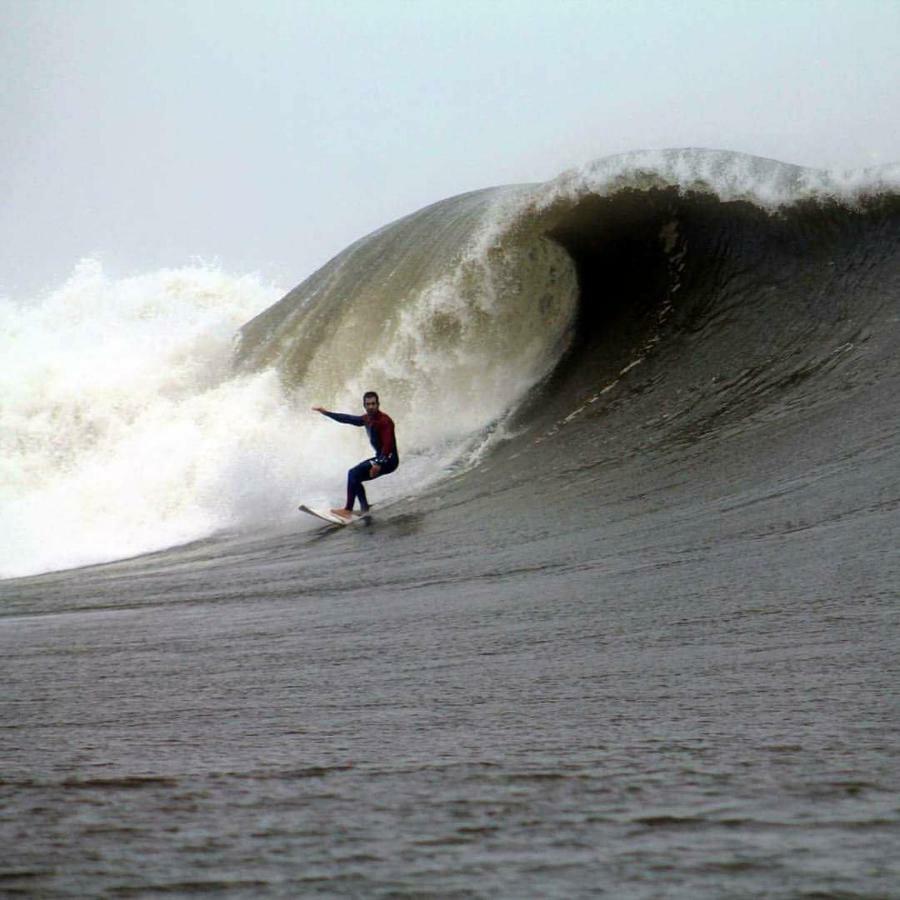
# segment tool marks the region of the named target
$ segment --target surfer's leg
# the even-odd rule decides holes
[[[398,462],[396,457],[390,457],[388,461],[381,465],[379,474],[374,477],[381,477],[390,474],[395,471],[398,466]]]
[[[389,474],[395,470],[398,464],[395,458],[382,466],[378,475],[372,475],[371,470],[375,457],[362,462],[348,471],[346,511],[352,511],[356,500],[359,500],[361,512],[365,513],[369,510],[369,506],[363,482]]]
[[[347,493],[347,501],[345,509],[351,512],[357,497],[359,500],[361,510],[364,512],[368,510],[368,504],[366,494],[362,482],[370,478],[371,461],[367,460],[348,470]]]

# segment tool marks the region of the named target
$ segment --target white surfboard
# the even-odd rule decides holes
[[[299,510],[328,523],[340,526],[345,526],[350,525],[368,518],[368,514],[355,514],[350,518],[344,518],[333,513],[328,509],[313,508],[302,504],[298,507]]]

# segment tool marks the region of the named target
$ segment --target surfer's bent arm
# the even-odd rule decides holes
[[[391,456],[395,453],[396,449],[393,421],[387,416],[383,415],[376,426],[378,435],[378,450],[377,455],[374,461],[379,467],[386,464]]]

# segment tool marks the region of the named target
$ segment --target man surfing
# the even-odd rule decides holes
[[[313,410],[341,423],[365,427],[371,444],[375,451],[375,456],[360,463],[348,471],[346,506],[342,509],[331,509],[331,513],[349,522],[354,516],[353,509],[355,502],[359,498],[361,516],[367,513],[369,508],[363,482],[389,474],[397,468],[399,460],[396,444],[394,422],[386,413],[381,412],[378,394],[368,390],[363,397],[365,415],[361,416],[332,412],[320,406],[312,406]]]

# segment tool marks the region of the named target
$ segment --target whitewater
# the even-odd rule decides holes
[[[2,448],[0,572],[6,577],[123,557],[179,543],[241,521],[254,522],[272,512],[271,499],[290,490],[292,473],[284,466],[297,446],[298,424],[289,413],[277,380],[265,374],[235,380],[230,369],[234,332],[246,318],[274,300],[272,288],[251,277],[236,277],[202,266],[121,279],[108,279],[98,261],[84,260],[62,287],[30,302],[5,301],[0,309],[0,351],[3,357],[0,444]]]

